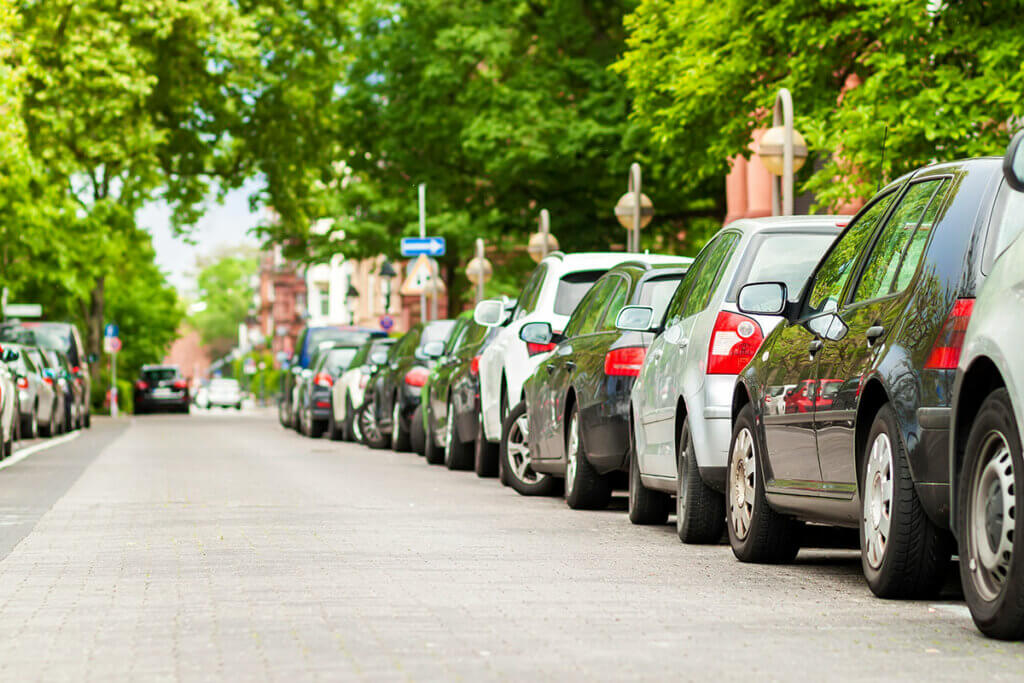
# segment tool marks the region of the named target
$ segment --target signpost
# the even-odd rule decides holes
[[[116,323],[108,323],[104,329],[104,350],[111,355],[111,379],[110,402],[110,415],[115,418],[118,417],[117,365],[116,364],[117,353],[121,350],[122,345],[119,336],[119,329]]]

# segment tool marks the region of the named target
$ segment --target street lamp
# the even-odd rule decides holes
[[[627,231],[627,251],[640,252],[640,230],[648,225],[653,218],[654,212],[652,200],[641,191],[642,179],[641,166],[637,163],[632,163],[629,173],[628,191],[618,201],[615,207],[615,214],[620,223]]]
[[[476,256],[468,263],[466,272],[468,280],[476,286],[476,300],[478,304],[484,297],[484,284],[491,279],[493,272],[492,264],[486,259],[483,239],[478,238],[476,241]]]
[[[531,235],[529,240],[527,249],[530,256],[534,261],[538,263],[546,257],[549,252],[559,249],[559,244],[556,238],[550,234],[550,215],[547,209],[542,209],[539,218],[539,231]]]
[[[359,297],[359,292],[350,282],[346,295],[346,301],[350,318],[350,323],[354,325],[356,321],[356,317],[355,312]]]
[[[392,280],[397,274],[390,261],[386,257],[382,263],[378,274],[382,281],[384,304],[384,309],[385,315],[390,309],[390,303],[392,288]]]
[[[760,140],[757,154],[769,172],[780,179],[782,186],[782,204],[780,208],[778,183],[773,179],[771,184],[772,206],[773,215],[789,216],[793,214],[794,195],[794,175],[805,163],[808,153],[808,149],[804,138],[793,126],[793,106],[791,93],[785,88],[781,88],[777,96],[773,108],[773,127],[764,133]]]

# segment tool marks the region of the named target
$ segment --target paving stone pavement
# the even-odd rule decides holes
[[[76,480],[0,564],[0,680],[448,680],[809,679],[986,680],[1020,678],[1024,646],[985,640],[975,632],[961,602],[889,602],[873,599],[863,582],[856,553],[846,550],[805,550],[795,564],[779,567],[739,565],[725,546],[681,546],[672,527],[633,528],[621,509],[596,513],[572,512],[558,499],[524,499],[493,481],[426,465],[421,457],[299,437],[263,414],[139,417],[92,458]],[[45,451],[5,471],[13,472],[49,455]]]

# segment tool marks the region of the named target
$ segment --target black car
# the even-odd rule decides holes
[[[342,373],[347,370],[359,351],[361,346],[338,343],[332,346],[320,349],[315,356],[310,368],[311,376],[301,384],[301,393],[299,401],[300,432],[312,438],[319,438],[327,430],[331,416],[333,385]]]
[[[493,476],[497,474],[497,461],[475,463],[474,448],[478,428],[479,372],[479,355],[490,329],[475,323],[471,310],[459,316],[446,344],[434,343],[424,346],[427,355],[438,359],[428,379],[421,404],[426,458],[430,464],[444,463],[450,469],[469,469],[475,466],[480,476]]]
[[[954,546],[949,530],[949,438],[951,390],[964,333],[993,242],[987,223],[1002,178],[1001,159],[974,159],[925,167],[888,185],[858,213],[817,267],[797,302],[788,304],[784,285],[777,283],[750,283],[740,291],[739,310],[752,313],[781,313],[784,317],[739,378],[733,401],[733,433],[727,473],[727,524],[734,553],[742,561],[787,561],[799,551],[802,521],[860,528],[863,571],[872,590],[881,597],[929,596],[941,587]],[[809,384],[810,404],[787,400],[780,411],[765,411],[766,399],[789,387]]]
[[[283,427],[298,427],[298,413],[297,388],[299,377],[303,371],[309,368],[315,354],[322,344],[338,343],[357,346],[371,338],[388,336],[383,330],[345,326],[318,326],[304,328],[299,335],[294,353],[288,364],[288,371],[282,373],[278,406],[279,420]]]
[[[177,366],[169,365],[146,365],[141,369],[139,377],[134,386],[133,396],[134,412],[139,415],[158,411],[188,413],[190,406],[189,388],[188,383]]]
[[[688,261],[655,264],[639,259],[613,267],[597,281],[576,307],[562,334],[553,333],[549,323],[538,322],[525,325],[519,334],[526,343],[558,343],[524,385],[525,398],[508,419],[526,411],[532,470],[565,478],[565,499],[571,508],[602,508],[608,505],[613,487],[623,484],[628,469],[630,393],[654,334],[650,332],[623,331],[616,328],[618,314],[625,305],[651,306],[659,320],[687,271]],[[553,477],[523,477],[518,462],[503,462],[511,486],[523,494],[547,493],[555,484]]]
[[[420,402],[421,392],[434,362],[425,352],[424,347],[433,342],[446,342],[455,324],[455,320],[436,320],[414,325],[389,351],[387,364],[380,367],[373,380],[373,403],[375,420],[381,435],[390,435],[391,448],[396,451],[409,451],[413,446],[410,438],[411,418]]]

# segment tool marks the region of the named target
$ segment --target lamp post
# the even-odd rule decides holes
[[[491,279],[493,272],[493,268],[491,263],[485,256],[484,240],[479,237],[476,241],[476,256],[471,260],[467,266],[467,279],[476,286],[476,302],[479,303],[484,297],[484,284]]]
[[[772,208],[773,215],[791,216],[794,210],[794,175],[805,163],[808,153],[807,145],[803,137],[793,126],[793,105],[791,93],[786,88],[782,88],[777,95],[773,108],[773,127],[764,133],[758,145],[758,156],[769,172],[778,178],[782,186],[782,199],[780,208],[779,183],[773,178],[771,186]]]
[[[382,284],[384,304],[384,313],[387,314],[390,310],[392,286],[392,280],[397,274],[393,266],[389,260],[385,258],[382,263],[378,274],[382,280]]]
[[[346,301],[350,318],[350,323],[354,325],[356,321],[356,316],[355,312],[359,297],[359,292],[350,282],[346,295]]]
[[[642,191],[642,174],[640,164],[634,162],[629,169],[628,191],[618,201],[615,207],[615,214],[620,223],[627,231],[627,251],[640,252],[640,230],[648,225],[653,218],[654,210],[652,201]]]
[[[539,228],[538,232],[531,235],[527,249],[530,256],[535,262],[539,262],[548,255],[549,252],[557,250],[559,246],[557,239],[550,233],[550,215],[547,209],[542,209],[539,218]]]

